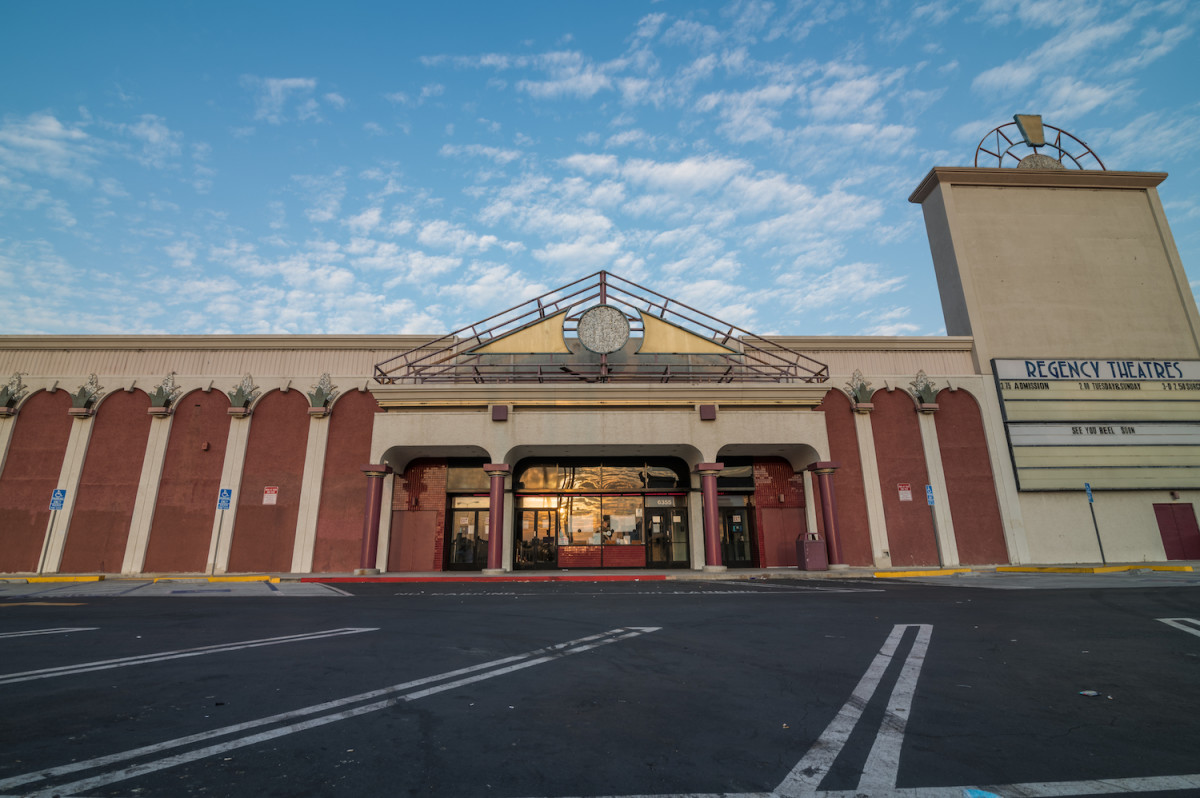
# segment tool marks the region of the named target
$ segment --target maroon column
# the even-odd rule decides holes
[[[723,468],[722,463],[699,463],[695,469],[700,475],[701,483],[705,552],[705,568],[713,570],[724,569],[720,548],[717,488],[717,476]]]
[[[488,561],[487,571],[502,571],[504,508],[504,481],[511,467],[505,464],[487,464],[482,467],[490,478]]]
[[[830,566],[843,564],[840,541],[840,536],[837,524],[836,502],[832,478],[833,474],[840,464],[833,462],[819,462],[808,466],[809,470],[816,476],[821,497],[821,506],[829,557]]]
[[[377,572],[376,567],[381,509],[381,503],[383,492],[384,477],[393,470],[387,464],[366,464],[359,469],[367,476],[366,508],[365,506],[362,546],[359,570]]]

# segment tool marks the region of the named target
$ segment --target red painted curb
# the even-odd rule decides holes
[[[415,583],[493,582],[552,582],[556,581],[571,582],[664,581],[668,578],[664,575],[629,576],[623,575],[602,575],[596,576],[574,575],[545,575],[543,576],[472,576],[450,577],[402,577],[380,576],[345,577],[302,577],[297,581],[304,582],[329,583]]]

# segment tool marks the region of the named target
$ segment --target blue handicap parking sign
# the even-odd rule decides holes
[[[57,489],[52,491],[52,499],[50,505],[50,510],[59,510],[63,509],[66,493],[66,489]]]
[[[232,489],[219,489],[219,493],[218,510],[226,510],[230,509],[230,505],[232,493]]]
[[[930,507],[935,505],[933,490],[931,485],[926,485],[925,488],[926,489],[927,503]]]

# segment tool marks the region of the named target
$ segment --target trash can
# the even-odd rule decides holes
[[[797,537],[796,544],[798,569],[809,571],[828,570],[828,560],[825,543],[816,533],[810,533],[806,535],[802,533]]]

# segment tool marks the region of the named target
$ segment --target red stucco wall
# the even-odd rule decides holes
[[[226,411],[230,403],[223,393],[214,390],[208,393],[194,391],[180,398],[175,404],[144,567],[145,572],[199,572],[204,570],[210,544],[230,421]]]
[[[309,427],[308,400],[301,391],[293,390],[288,392],[272,391],[264,395],[253,411],[228,567],[229,572],[272,571],[288,572],[291,567]],[[263,504],[266,486],[279,488],[275,505]]]
[[[408,465],[402,475],[396,475],[393,501],[393,518],[389,546],[388,571],[409,570],[443,570],[445,535],[447,464],[444,460],[418,460]],[[428,525],[408,524],[403,516],[408,513],[433,513],[432,530],[426,529]],[[411,538],[416,533],[423,537],[418,540]]]
[[[59,478],[73,421],[66,413],[72,402],[64,389],[52,394],[42,391],[30,395],[21,408],[17,417],[7,423],[15,423],[3,472],[0,476],[0,572],[30,572],[37,568],[50,516],[49,504]]]
[[[147,413],[149,398],[143,391],[136,390],[132,392],[118,391],[103,398],[97,410],[80,480],[78,494],[65,545],[60,571],[66,573],[98,572],[103,573],[119,573],[122,566],[152,419]]]
[[[338,399],[328,420],[330,427],[322,481],[321,500],[317,523],[313,563],[313,572],[351,571],[359,567],[367,480],[359,468],[369,462],[371,438],[375,413],[380,409],[371,393],[354,391]]]
[[[939,560],[931,513],[925,498],[925,486],[928,482],[918,417],[913,399],[903,391],[878,390],[873,397],[872,425],[892,564],[896,566],[937,566]],[[901,482],[911,486],[912,501],[900,501],[898,487]]]
[[[832,477],[837,509],[837,517],[843,561],[848,565],[868,566],[873,564],[873,560],[861,461],[853,413],[849,400],[841,390],[830,389],[819,407],[824,413],[831,452],[830,459],[840,465]],[[818,504],[817,521],[822,537],[826,537],[822,513]],[[818,479],[814,477],[814,489],[820,502]]]
[[[755,488],[754,494],[757,567],[795,566],[795,538],[805,532],[803,512],[780,514],[781,510],[801,510],[805,507],[802,477],[794,472],[790,463],[782,458],[755,458],[753,465]],[[784,501],[779,500],[782,493]]]
[[[964,564],[1000,564],[1009,562],[1002,523],[980,410],[976,400],[964,390],[953,391],[942,390],[937,397],[939,408],[935,415],[940,451],[960,562]]]

